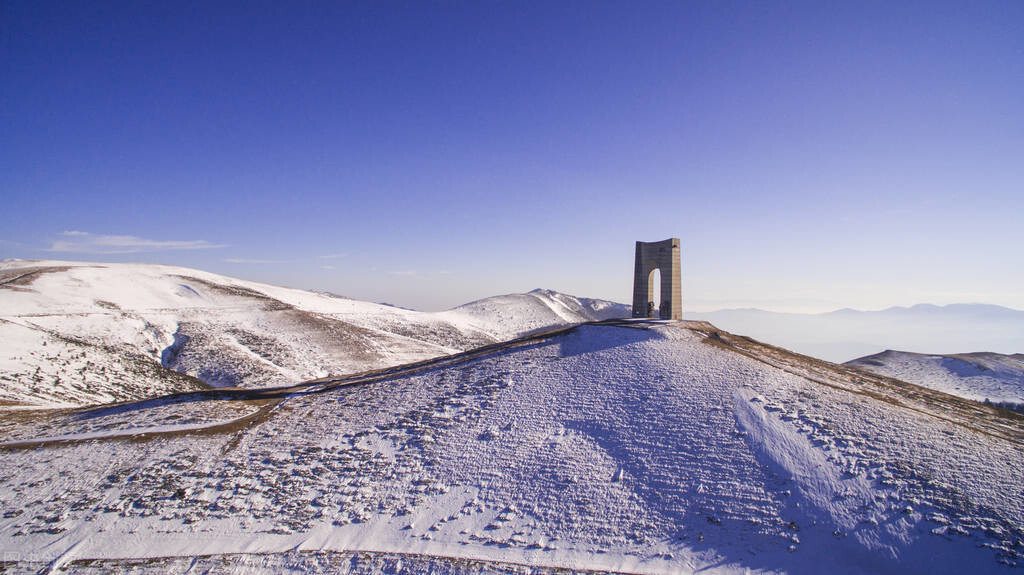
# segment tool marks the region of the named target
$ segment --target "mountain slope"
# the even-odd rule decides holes
[[[401,369],[273,391],[207,392],[110,408],[29,414],[3,423],[5,464],[0,471],[0,551],[34,558],[5,566],[12,572],[68,568],[87,573],[124,569],[154,573],[185,568],[231,572],[402,572],[406,567],[465,574],[496,569],[603,569],[642,573],[740,572],[837,573],[999,573],[1021,560],[1024,518],[1024,419],[955,397],[803,357],[697,323],[665,325],[620,322],[631,327],[591,325]]]
[[[1007,355],[992,353],[973,353],[949,355],[930,355],[888,350],[881,353],[853,360],[845,364],[899,379],[976,401],[992,403],[1019,410],[1024,408],[1024,354]]]
[[[0,268],[0,403],[36,406],[69,406],[154,397],[167,393],[215,387],[280,385],[333,374],[343,374],[434,357],[505,339],[526,331],[595,319],[600,308],[617,309],[611,304],[548,292],[499,298],[500,306],[484,300],[443,313],[424,313],[323,294],[244,281],[190,269],[156,265],[5,261]],[[538,314],[540,308],[559,309],[559,313]]]
[[[536,289],[525,294],[514,294],[495,296],[465,304],[437,315],[459,324],[472,326],[493,335],[500,341],[533,331],[559,325],[618,318],[630,317],[632,307],[604,300],[579,298],[550,290]]]
[[[837,363],[891,349],[933,354],[953,353],[959,350],[980,350],[1011,354],[1024,350],[1024,311],[991,305],[973,304],[956,304],[941,306],[923,304],[910,307],[895,307],[878,311],[860,311],[847,309],[821,314],[780,313],[754,309],[739,309],[710,312],[686,312],[684,318],[708,321],[735,333],[741,333],[806,354]]]

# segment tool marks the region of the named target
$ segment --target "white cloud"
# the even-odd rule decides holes
[[[50,248],[44,251],[56,252],[98,254],[119,254],[179,250],[193,250],[222,248],[227,246],[223,244],[216,244],[203,240],[155,240],[128,235],[109,235],[70,230],[62,233],[60,238],[53,241]]]
[[[327,270],[335,270],[336,268],[335,266],[331,265],[324,265],[320,266],[320,269]]]
[[[346,257],[348,256],[348,253],[331,253],[333,254],[328,254],[317,256],[321,259],[336,259]]]

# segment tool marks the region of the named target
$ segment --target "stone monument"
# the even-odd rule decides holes
[[[635,274],[632,316],[636,318],[654,318],[654,309],[659,309],[660,319],[675,320],[682,320],[680,266],[680,240],[675,237],[657,242],[636,242]],[[661,293],[661,302],[654,302],[654,270],[660,270]]]

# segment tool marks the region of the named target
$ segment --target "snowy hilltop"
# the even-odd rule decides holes
[[[59,262],[0,263],[0,454],[0,570],[13,573],[68,572],[395,573],[568,572],[685,573],[1004,573],[1024,560],[1024,416],[946,393],[971,396],[955,385],[915,386],[917,374],[942,367],[975,389],[1008,389],[1017,357],[983,353],[930,359],[891,352],[844,367],[725,332],[706,322],[627,320],[628,306],[541,290],[484,299],[442,312],[425,313],[166,266]]]
[[[861,368],[871,372],[927,387],[976,401],[989,403],[1018,411],[1024,410],[1024,354],[1008,355],[984,352],[949,355],[930,355],[888,350],[881,353],[850,361],[845,364]]]
[[[43,406],[75,406],[160,396],[167,393],[221,387],[277,385],[417,361],[500,341],[537,329],[629,315],[628,306],[540,290],[478,301],[446,312],[424,313],[324,294],[245,281],[191,269],[156,265],[12,260],[0,264],[0,405]]]
[[[537,573],[603,570],[633,573],[1007,573],[1024,561],[1024,417],[942,393],[798,355],[695,322],[671,323],[622,320],[551,331],[418,363],[282,388],[211,390],[109,407],[28,412],[0,419],[4,465],[0,467],[0,552],[7,572],[160,573],[191,570],[221,573],[338,572]]]

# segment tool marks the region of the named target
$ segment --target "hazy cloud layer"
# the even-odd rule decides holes
[[[203,240],[156,240],[127,235],[116,235],[96,234],[79,231],[65,231],[51,245],[46,251],[55,252],[91,254],[118,254],[180,250],[193,250],[210,249],[228,247],[224,244],[216,244]]]

